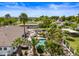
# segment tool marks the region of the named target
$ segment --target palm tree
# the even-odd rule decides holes
[[[63,36],[62,33],[61,27],[60,29],[56,24],[53,24],[49,30],[48,28],[48,31],[47,38],[52,40],[53,41],[60,43],[61,43],[62,37]]]
[[[61,45],[61,43],[63,39],[62,40],[63,36],[62,33],[61,28],[58,27],[57,24],[52,24],[51,28],[47,30],[49,31],[48,32],[46,36],[47,36],[46,45],[45,43],[46,49],[51,55],[63,55],[63,49]]]
[[[26,21],[27,23],[28,18],[27,14],[23,13],[21,13],[20,17],[19,15],[20,21],[21,22],[22,22],[24,26],[24,38],[26,38],[25,26]]]
[[[46,50],[49,54],[50,53],[51,56],[64,55],[62,46],[57,43],[56,43],[51,40],[47,40],[45,44]]]
[[[33,51],[33,55],[36,55],[36,47],[35,47],[38,42],[38,40],[33,37],[31,42],[32,44]]]
[[[23,55],[21,47],[22,43],[23,45],[23,40],[21,38],[17,38],[17,40],[16,38],[14,42],[13,40],[12,46],[14,47],[18,47],[17,53],[21,56]]]
[[[43,56],[44,50],[44,46],[43,45],[39,45],[37,48],[37,52],[41,55],[39,56]]]
[[[13,40],[12,46],[16,46],[17,47],[23,43],[23,40],[20,38],[16,38],[14,42]]]

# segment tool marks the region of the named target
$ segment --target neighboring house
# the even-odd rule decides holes
[[[79,32],[75,30],[64,28],[63,27],[62,31],[67,31],[68,33],[69,34],[73,36],[79,36]]]
[[[59,25],[57,26],[64,26],[64,23],[62,19],[60,18],[55,22]]]
[[[16,38],[21,37],[22,37],[23,33],[24,33],[23,28],[24,27],[16,26],[2,26],[4,27],[0,27],[0,56],[7,55],[12,55],[15,51],[16,53],[17,48],[12,46],[12,43]],[[26,31],[27,31],[27,30],[26,29]]]
[[[63,22],[64,21],[60,18],[57,18],[59,19],[55,22],[59,24]]]
[[[79,34],[79,32],[71,29],[63,28],[62,31],[68,31],[70,33],[74,33]]]

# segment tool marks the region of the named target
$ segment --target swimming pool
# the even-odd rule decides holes
[[[45,45],[46,38],[40,37],[39,40],[38,45],[37,43],[36,47],[40,45]]]

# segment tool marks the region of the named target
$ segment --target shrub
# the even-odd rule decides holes
[[[65,38],[69,41],[75,41],[74,38],[70,37]]]
[[[44,54],[44,46],[43,45],[39,45],[37,48],[37,52],[41,55],[43,52]]]

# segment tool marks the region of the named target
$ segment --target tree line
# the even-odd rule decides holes
[[[63,25],[61,27],[72,27],[73,28],[77,27],[78,24],[79,24],[79,14],[75,16],[50,16],[50,17],[49,16],[45,16],[44,15],[39,17],[28,17],[28,15],[26,13],[21,13],[18,17],[13,17],[9,14],[4,15],[4,17],[0,17],[0,26],[5,26],[5,25],[17,25],[17,24],[23,23],[25,26],[26,22],[31,21],[32,22],[32,21],[36,23],[38,23],[40,28],[50,28],[54,22],[56,23],[56,21],[60,20],[61,22],[63,22]],[[25,19],[24,21],[22,21],[23,19]],[[25,19],[26,17],[27,19]],[[21,19],[22,19],[22,20]]]

